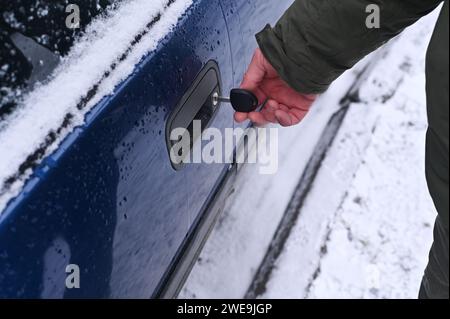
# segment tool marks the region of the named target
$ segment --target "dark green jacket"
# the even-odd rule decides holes
[[[350,68],[363,57],[374,50],[399,33],[406,27],[410,25],[437,7],[443,1],[439,0],[297,0],[286,12],[274,28],[267,26],[262,32],[257,35],[257,39],[264,54],[287,82],[295,89],[304,93],[322,93],[341,73]],[[381,28],[370,29],[366,27],[366,7],[371,4],[379,4],[381,16]]]
[[[422,295],[434,298],[449,298],[449,237],[448,233],[449,217],[449,30],[448,1],[434,0],[296,0],[273,29],[269,25],[256,37],[263,53],[287,83],[301,93],[322,93],[340,75],[369,53],[373,51],[423,16],[435,9],[439,4],[444,3],[427,55],[427,90],[429,126],[427,139],[426,174],[431,195],[439,213],[435,229],[435,240],[430,255],[430,261],[424,278]],[[368,14],[365,9],[372,4],[376,4],[380,7],[381,28],[369,28],[365,25]]]

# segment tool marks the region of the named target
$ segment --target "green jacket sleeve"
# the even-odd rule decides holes
[[[263,53],[286,82],[293,88],[302,93],[320,93],[326,90],[331,83],[346,70],[350,68],[363,57],[383,44],[423,16],[430,12],[440,4],[443,0],[296,0],[279,21],[274,28],[268,26],[256,36],[259,45]],[[367,28],[366,19],[371,14],[366,12],[366,7],[374,3],[380,7],[380,28]]]

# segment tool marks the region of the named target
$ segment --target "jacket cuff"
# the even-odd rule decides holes
[[[287,56],[283,47],[283,44],[270,25],[266,25],[264,29],[256,35],[256,39],[262,52],[265,57],[277,71],[282,79],[295,90],[304,94],[319,94],[324,92],[329,86],[329,84],[324,84],[316,83],[311,80],[314,76],[313,75],[309,76],[308,72],[300,65],[296,63]]]

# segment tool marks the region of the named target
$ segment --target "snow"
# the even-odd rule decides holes
[[[425,132],[427,127],[424,70],[425,52],[437,16],[436,11],[406,31],[387,48],[360,89],[361,102],[351,104],[333,145],[329,149],[281,254],[274,263],[274,267],[266,284],[266,290],[258,298],[416,298],[432,239],[432,229],[436,213],[427,189],[424,173]],[[211,235],[181,294],[180,298],[244,298],[274,233],[321,131],[330,115],[326,108],[336,109],[337,102],[348,89],[348,78],[338,80],[331,91],[322,96],[306,120],[298,127],[280,131],[280,173],[271,177],[258,176],[256,167],[248,166],[242,168],[234,196],[227,205],[223,216]]]
[[[284,252],[277,262],[263,298],[283,297],[292,298],[416,298],[432,239],[432,227],[436,215],[434,207],[427,190],[424,171],[425,133],[427,126],[425,96],[425,54],[436,16],[431,15],[404,33],[392,47],[360,90],[362,103],[352,105],[335,144],[329,152],[302,212],[302,216],[293,231]],[[306,250],[311,252],[310,258],[300,258]],[[308,238],[308,233],[313,231],[314,242]],[[363,116],[366,123],[355,125]],[[384,98],[393,94],[392,98],[384,103]],[[323,198],[328,198],[327,203],[323,204]],[[323,220],[317,221],[319,215]]]
[[[320,97],[307,117],[300,125],[279,130],[279,169],[276,175],[260,175],[260,169],[258,165],[244,165],[240,170],[235,183],[234,196],[228,201],[218,222],[207,242],[179,298],[243,298],[253,278],[256,269],[263,258],[295,188],[322,133],[330,118],[339,108],[338,101],[349,88],[369,60],[364,60],[352,70],[346,73],[330,88],[326,94]]]
[[[30,168],[12,184],[6,187],[5,182],[9,177],[15,175],[22,162],[43,143],[49,132],[58,130],[68,113],[74,116],[72,123],[62,131],[57,138],[46,150],[45,156],[50,155],[75,127],[83,125],[86,115],[102,98],[113,93],[114,89],[132,73],[137,63],[147,54],[156,49],[159,41],[171,31],[181,16],[192,3],[192,0],[177,0],[164,10],[169,0],[129,0],[122,2],[118,8],[104,16],[96,19],[89,25],[84,36],[76,43],[57,69],[49,82],[36,88],[26,96],[20,108],[0,124],[0,212],[4,209],[9,200],[19,193],[27,179],[32,173]],[[104,73],[110,69],[111,64],[126,52],[135,36],[145,30],[148,23],[161,12],[161,19],[153,25],[151,29],[132,50],[124,61],[121,61],[106,80],[102,80]],[[95,84],[101,82],[96,94],[81,111],[76,107],[82,98]]]

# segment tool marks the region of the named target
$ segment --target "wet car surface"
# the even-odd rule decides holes
[[[198,223],[208,212],[208,205],[219,190],[219,186],[228,173],[229,165],[191,165],[175,171],[168,156],[165,134],[166,125],[177,104],[202,70],[212,61],[219,67],[221,91],[225,92],[238,85],[256,44],[253,34],[262,29],[266,21],[274,22],[291,1],[197,0],[192,4],[171,32],[161,40],[156,50],[147,54],[128,78],[115,88],[114,93],[101,99],[87,114],[84,124],[75,128],[51,155],[29,162],[32,173],[18,196],[10,200],[0,217],[0,297],[24,298],[29,297],[56,298],[128,297],[145,298],[158,296],[179,259]],[[11,21],[3,15],[1,36],[8,39],[2,48],[2,64],[7,61],[13,71],[2,74],[2,86],[11,96],[2,95],[1,113],[13,113],[20,94],[10,92],[23,89],[32,73],[28,60],[16,50],[19,58],[12,58],[10,49],[16,45],[11,40]],[[32,39],[55,55],[62,56],[69,50],[76,36],[72,33],[54,35],[42,40],[42,35],[30,33],[34,28],[31,24],[29,30],[20,30],[21,34]],[[210,126],[223,130],[234,126],[232,108],[221,107],[211,120]],[[70,289],[66,287],[67,265],[78,265],[80,270],[80,288]],[[95,17],[110,3],[106,1],[93,1],[91,17]],[[18,9],[2,7],[2,13]],[[47,6],[45,1],[38,2],[37,6]]]

